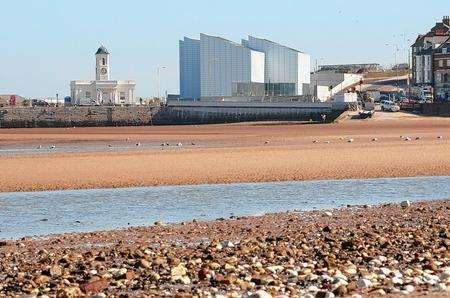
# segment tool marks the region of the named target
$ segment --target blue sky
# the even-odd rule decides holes
[[[426,6],[422,0],[380,0],[376,1],[352,0],[318,0],[314,1],[294,0],[188,0],[166,0],[162,1],[144,0],[4,0],[1,5],[2,15],[0,26],[0,93],[15,93],[25,96],[53,96],[57,92],[61,95],[69,95],[69,81],[79,79],[94,79],[94,52],[102,42],[111,51],[111,71],[113,79],[136,79],[138,96],[156,96],[156,69],[159,65],[168,67],[161,73],[161,91],[178,92],[178,40],[184,36],[197,37],[200,32],[221,36],[237,41],[249,35],[270,39],[311,54],[313,61],[317,58],[323,58],[320,64],[375,62],[385,65],[394,63],[393,49],[384,44],[397,43],[404,48],[404,34],[409,39],[428,29],[444,15],[450,13],[449,0],[431,0]]]

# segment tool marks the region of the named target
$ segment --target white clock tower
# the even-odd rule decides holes
[[[102,45],[97,51],[95,55],[96,57],[96,80],[99,81],[106,81],[110,80],[110,73],[109,58],[109,54],[110,54],[106,48]]]
[[[120,105],[135,105],[135,81],[131,80],[113,80],[110,76],[110,54],[106,48],[103,45],[95,52],[96,64],[95,70],[96,74],[95,80],[81,80],[71,81],[71,97],[74,105],[107,105],[111,106]]]

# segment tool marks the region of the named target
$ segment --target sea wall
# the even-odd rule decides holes
[[[445,102],[443,103],[402,103],[401,106],[402,110],[416,112],[426,115],[433,116],[450,116],[450,102]]]
[[[137,125],[151,125],[154,114],[158,111],[158,107],[152,106],[126,107],[106,107],[95,106],[91,107],[81,106],[73,107],[6,107],[0,108],[0,127],[5,128],[28,127],[58,127],[81,126],[114,126]]]
[[[154,123],[167,125],[174,124],[203,124],[226,123],[253,121],[323,121],[322,115],[326,115],[326,120],[331,121],[341,113],[343,108],[336,111],[330,103],[310,103],[288,102],[255,102],[216,102],[194,101],[171,101],[154,116]]]
[[[346,107],[338,107],[329,103],[269,102],[259,103],[245,102],[190,102],[176,101],[163,106],[115,107],[92,106],[58,107],[6,107],[0,108],[0,128],[36,127],[109,126],[169,125],[186,124],[203,124],[226,123],[253,121],[310,121],[323,122],[325,114],[325,121],[330,122],[340,115]]]
[[[445,102],[447,103],[441,103],[423,104],[422,107],[422,113],[426,115],[445,116],[450,116],[450,102]]]

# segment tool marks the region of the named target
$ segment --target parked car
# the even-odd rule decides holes
[[[412,104],[416,103],[418,101],[408,98],[407,99],[406,97],[402,99],[401,103]]]
[[[395,102],[391,101],[383,101],[381,104],[381,110],[384,111],[398,112],[400,109],[400,108]]]

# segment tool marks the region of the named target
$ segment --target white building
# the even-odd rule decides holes
[[[179,45],[180,77],[180,98],[196,99],[200,98],[200,40],[191,39],[186,37],[184,39],[179,41]]]
[[[78,105],[131,105],[135,104],[135,81],[127,80],[110,80],[110,54],[104,46],[101,46],[95,54],[96,60],[96,64],[95,68],[96,76],[94,81],[90,80],[83,80],[71,81],[70,85],[71,89],[71,95],[72,103]]]
[[[262,96],[264,93],[264,53],[258,52],[245,47],[244,46],[222,38],[201,34],[200,43],[200,82],[201,98],[228,97]]]
[[[350,88],[356,88],[363,79],[363,75],[359,74],[344,73],[333,71],[318,71],[311,76],[311,88],[310,93],[314,95],[318,100],[323,102],[329,100],[337,94],[342,94]]]
[[[278,96],[286,96],[305,95],[309,93],[310,75],[310,56],[297,50],[279,44],[269,40],[257,38],[250,36],[248,40],[242,40],[242,44],[254,50],[260,51],[265,54],[265,80],[267,95]]]
[[[270,41],[251,37],[240,44],[218,37],[201,34],[199,40],[184,38],[180,43],[180,94],[182,99],[210,99],[237,98],[273,96],[295,96],[308,94],[310,79],[310,57],[306,54]]]

